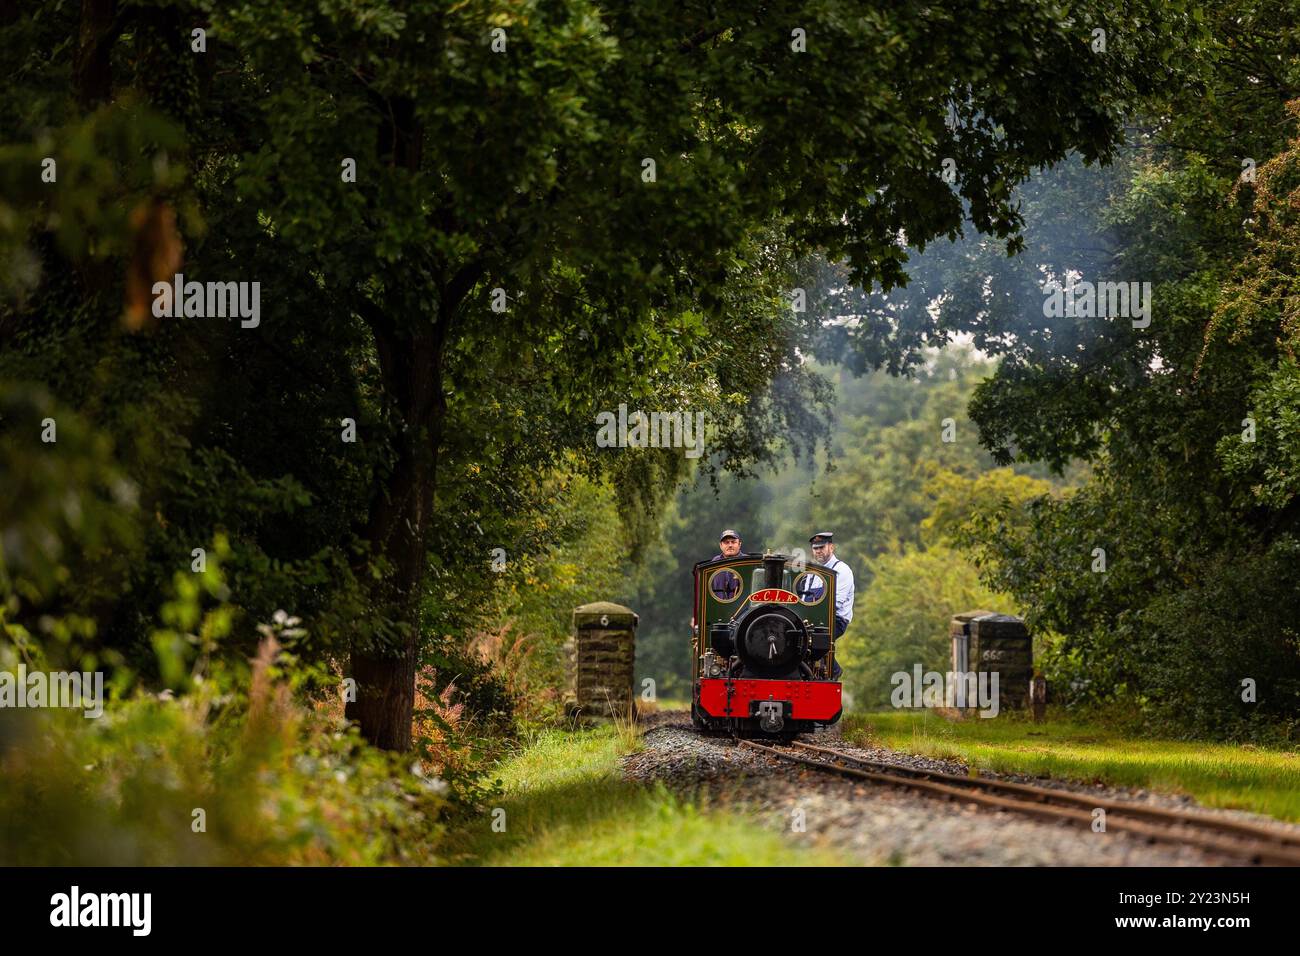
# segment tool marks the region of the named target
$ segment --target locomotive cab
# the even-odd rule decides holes
[[[842,713],[840,682],[833,680],[835,572],[819,564],[802,563],[782,554],[745,554],[702,563],[695,566],[695,613],[692,639],[694,648],[692,720],[697,729],[746,736],[789,737],[835,723]]]

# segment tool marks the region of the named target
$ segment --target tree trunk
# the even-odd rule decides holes
[[[426,558],[425,537],[435,476],[433,462],[421,462],[419,450],[408,440],[383,491],[373,503],[369,530],[373,554],[386,558],[391,565],[391,576],[372,585],[373,603],[391,618],[405,622],[408,628],[397,647],[370,651],[353,650],[351,675],[357,682],[357,699],[346,706],[345,716],[359,723],[363,737],[376,746],[393,751],[410,748],[416,674],[420,641],[419,606]]]
[[[111,52],[121,28],[117,20],[116,0],[82,0],[79,28],[78,46],[74,56],[73,75],[79,102],[83,109],[89,110],[111,98],[112,92]]]
[[[373,499],[366,535],[373,555],[387,560],[391,574],[371,586],[375,606],[392,619],[404,622],[407,628],[396,647],[352,650],[352,675],[357,682],[357,699],[346,706],[344,715],[359,723],[363,737],[374,745],[391,751],[410,748],[416,675],[420,645],[420,606],[427,559],[427,534],[433,511],[438,456],[446,410],[442,387],[443,348],[449,319],[443,314],[433,325],[410,335],[393,335],[393,326],[381,320],[375,334],[386,387],[393,398],[402,423],[394,468]]]
[[[410,748],[416,674],[420,651],[420,607],[427,560],[427,534],[433,518],[438,461],[447,410],[443,386],[446,348],[454,318],[487,270],[482,262],[472,261],[455,268],[446,263],[437,285],[437,315],[431,320],[396,322],[387,305],[362,298],[355,305],[374,334],[385,392],[401,424],[394,469],[374,496],[365,535],[373,555],[388,560],[392,575],[371,587],[376,603],[391,619],[405,622],[409,627],[396,647],[385,649],[352,649],[351,670],[357,685],[357,699],[346,706],[345,716],[359,722],[362,736],[377,747],[400,751]],[[385,163],[417,173],[422,163],[423,134],[412,100],[398,97],[386,103],[386,119],[379,132],[378,154]]]

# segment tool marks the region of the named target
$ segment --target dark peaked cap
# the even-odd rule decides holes
[[[816,543],[820,540],[821,541],[831,542],[833,538],[833,533],[828,531],[816,532],[809,540],[812,543]]]

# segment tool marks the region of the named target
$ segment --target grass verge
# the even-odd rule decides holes
[[[883,746],[908,752],[961,761],[972,767],[1006,773],[1018,773],[1187,794],[1206,806],[1246,810],[1300,822],[1300,752],[1244,745],[1138,738],[1094,724],[1051,719],[1039,725],[1018,714],[1005,714],[995,719],[952,720],[929,711],[892,711],[848,715],[842,729],[847,742]]]
[[[823,846],[802,846],[744,814],[677,797],[662,786],[647,787],[623,780],[617,762],[623,750],[617,728],[604,727],[590,730],[543,732],[498,769],[504,790],[497,805],[453,828],[443,855],[463,865],[583,866],[766,866],[835,865],[849,862]],[[492,830],[494,819],[505,826],[500,832]]]

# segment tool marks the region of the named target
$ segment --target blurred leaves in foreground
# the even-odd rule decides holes
[[[211,562],[200,587],[185,587],[164,611],[172,626],[154,631],[162,671],[185,688],[152,693],[139,686],[124,695],[121,668],[100,719],[85,719],[80,709],[0,710],[0,865],[236,865],[434,863],[448,785],[401,756],[373,749],[346,722],[294,700],[327,677],[281,650],[281,640],[298,622],[280,613],[273,625],[262,625],[263,640],[254,660],[238,664],[207,658],[204,648],[227,628],[231,608],[222,602],[203,611],[202,604],[223,589],[218,560]],[[43,666],[43,660],[20,627],[1,621],[0,670]]]

